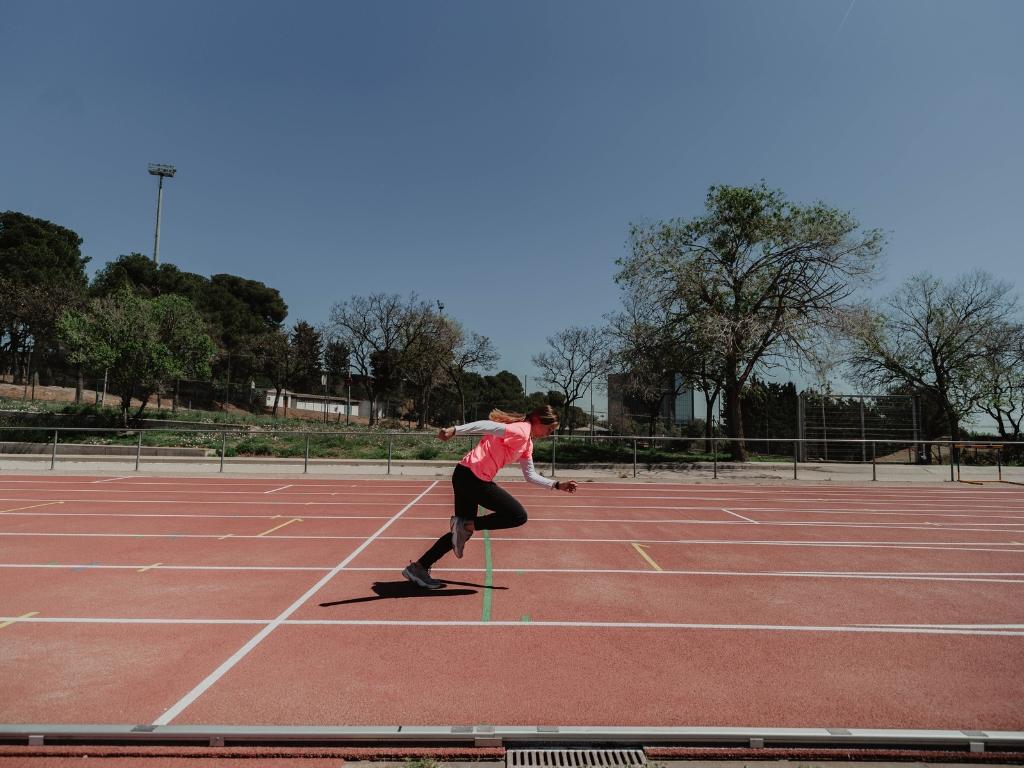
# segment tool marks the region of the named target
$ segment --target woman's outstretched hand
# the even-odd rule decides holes
[[[449,427],[447,428],[442,428],[438,433],[437,437],[443,441],[447,441],[452,438],[455,434],[455,427]]]
[[[568,481],[559,481],[559,490],[572,494],[574,494],[577,490],[577,483],[573,479]]]

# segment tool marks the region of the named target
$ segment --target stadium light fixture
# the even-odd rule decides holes
[[[165,164],[149,164],[148,169],[149,174],[159,177],[155,237],[153,259],[154,265],[158,264],[160,225],[162,203],[162,188],[164,177],[174,177],[177,169],[173,166]]]

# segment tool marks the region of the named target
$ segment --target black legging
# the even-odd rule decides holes
[[[519,527],[527,522],[527,512],[520,502],[493,481],[489,482],[479,479],[466,467],[460,464],[456,466],[452,479],[455,498],[455,515],[465,520],[474,522],[476,530],[493,530]],[[445,533],[418,561],[428,570],[438,560],[453,549],[451,533]],[[477,517],[478,506],[491,510],[494,514]]]

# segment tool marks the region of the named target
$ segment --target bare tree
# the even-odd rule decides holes
[[[431,395],[434,388],[443,378],[445,369],[453,353],[454,338],[451,328],[451,322],[439,311],[435,312],[424,304],[419,310],[420,316],[412,319],[407,328],[418,331],[411,334],[412,339],[403,352],[400,364],[402,374],[413,390],[414,409],[417,414],[418,428],[423,429],[428,421]]]
[[[611,369],[611,356],[606,333],[597,328],[570,327],[547,339],[552,351],[533,356],[531,361],[542,373],[540,380],[557,388],[565,398],[559,432],[574,428],[572,406],[594,383],[603,381]]]
[[[878,308],[866,307],[849,317],[846,326],[851,346],[849,361],[854,373],[865,381],[881,388],[907,386],[932,395],[946,417],[951,439],[960,439],[960,422],[972,413],[985,396],[985,378],[982,374],[986,363],[1006,352],[1014,340],[1014,325],[1006,319],[1016,315],[1017,305],[1009,284],[995,279],[985,272],[975,271],[948,285],[927,273],[912,276]]]
[[[349,348],[352,365],[360,375],[370,404],[369,424],[375,424],[379,398],[392,394],[392,388],[400,381],[402,357],[430,328],[431,308],[412,294],[405,300],[397,294],[373,294],[369,296],[353,296],[349,300],[333,306],[330,315],[330,327],[335,337]]]
[[[655,297],[675,321],[700,334],[704,343],[718,347],[722,358],[729,436],[737,439],[730,443],[733,459],[746,460],[739,396],[747,378],[778,355],[799,355],[801,339],[849,300],[860,283],[871,275],[884,240],[877,230],[858,233],[858,223],[848,214],[819,203],[801,207],[785,200],[780,191],[770,190],[763,184],[753,187],[711,186],[706,200],[706,217],[631,227],[632,255],[621,261],[617,281]]]
[[[1009,332],[1009,342],[1002,349],[991,347],[987,350],[980,372],[983,378],[983,393],[978,406],[994,420],[1001,438],[1010,441],[1021,441],[1021,428],[1024,421],[1024,327],[1016,323]]]
[[[648,420],[649,434],[653,436],[666,399],[676,397],[686,388],[692,385],[695,377],[693,370],[699,361],[696,350],[681,339],[678,326],[668,322],[662,307],[645,295],[629,294],[624,299],[624,310],[610,315],[608,331],[615,344],[612,363],[624,374],[623,392],[642,404]]]
[[[445,358],[445,372],[449,381],[454,385],[459,395],[460,403],[461,422],[466,423],[466,405],[465,380],[468,372],[488,369],[498,361],[498,355],[490,339],[474,332],[468,334],[460,324],[448,319],[448,331],[451,336],[450,350],[451,354]]]

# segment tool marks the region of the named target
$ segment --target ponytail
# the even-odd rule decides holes
[[[488,416],[489,420],[500,423],[512,423],[526,421],[532,422],[535,421],[545,424],[551,424],[558,421],[558,416],[556,411],[549,405],[544,405],[534,409],[528,414],[511,413],[496,409],[492,410]]]
[[[498,409],[494,409],[488,414],[488,419],[495,422],[506,424],[524,421],[527,417],[523,414],[513,413],[509,413]]]

